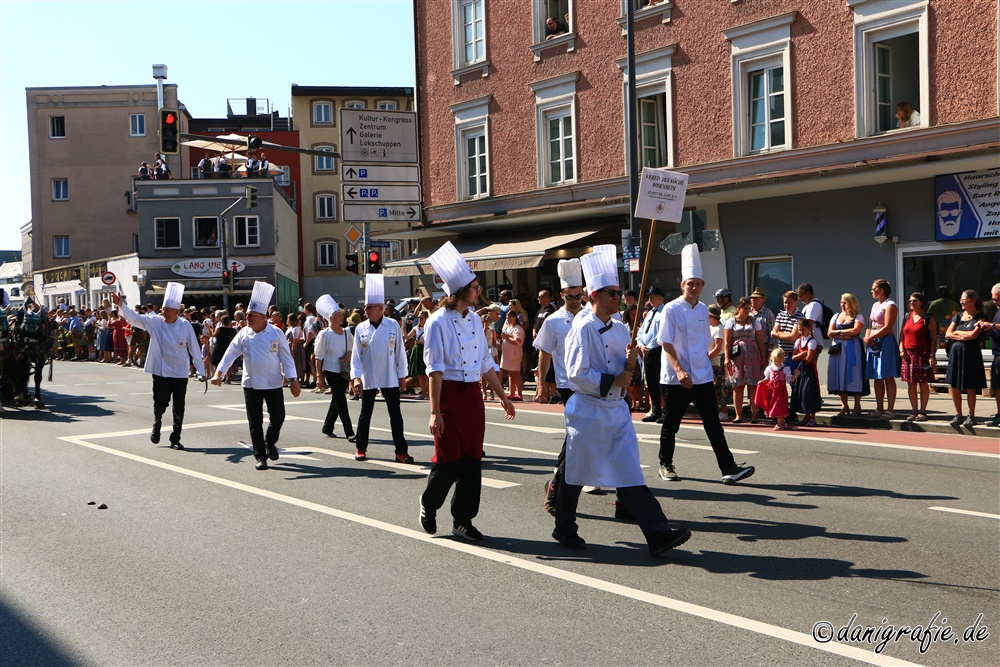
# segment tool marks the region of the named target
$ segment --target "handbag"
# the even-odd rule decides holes
[[[340,365],[340,374],[344,379],[349,381],[351,378],[351,365],[347,358],[349,352],[345,352],[345,355],[339,359]],[[345,345],[347,342],[347,333],[345,329],[344,335],[345,339]]]
[[[827,353],[831,356],[836,356],[842,353],[842,344],[838,342],[834,342],[836,343],[832,344]]]
[[[741,354],[741,347],[737,344],[733,344],[730,351],[730,359],[735,358]]]

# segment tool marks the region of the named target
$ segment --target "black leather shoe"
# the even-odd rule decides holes
[[[179,442],[171,442],[169,446],[173,449],[179,450],[183,450],[185,449],[183,445]]]
[[[269,442],[266,446],[269,460],[276,461],[279,459],[279,453],[277,449],[275,444]]]
[[[556,529],[552,533],[552,537],[566,548],[575,549],[582,549],[586,547],[586,541],[577,534],[570,535],[559,533]]]
[[[687,542],[691,535],[691,531],[685,527],[678,529],[670,529],[667,534],[663,536],[658,540],[649,543],[649,549],[651,556],[656,557],[660,556],[670,550]]]
[[[347,438],[347,439],[349,443],[355,443],[357,438],[357,436],[356,435],[352,435]]]
[[[333,438],[337,437],[333,431],[327,429],[323,429],[321,433],[327,437]]]
[[[642,418],[641,421],[646,423],[655,422],[661,417],[660,413],[653,413]]]
[[[267,459],[259,459],[255,464],[256,470],[267,470],[268,468]]]
[[[159,422],[154,422],[150,436],[150,441],[154,444],[158,444],[160,440],[160,434],[161,426]]]

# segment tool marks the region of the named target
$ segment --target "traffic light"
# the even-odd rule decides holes
[[[260,148],[262,144],[261,138],[255,135],[249,135],[247,138],[247,150],[256,150]]]
[[[356,275],[360,275],[359,254],[356,252],[346,254],[346,270]]]
[[[249,185],[245,187],[245,193],[244,198],[245,204],[245,208],[248,212],[257,206],[257,188]]]
[[[238,266],[234,261],[228,271],[228,286],[231,293],[235,290],[235,276],[238,272],[237,268]]]
[[[231,292],[232,290],[232,272],[228,269],[224,269],[222,273],[223,283],[223,290]]]
[[[162,108],[160,112],[159,139],[160,145],[160,153],[168,155],[179,155],[180,135],[179,112],[175,109]]]
[[[368,273],[381,273],[382,268],[381,265],[381,256],[379,251],[375,250],[370,250],[368,256]]]

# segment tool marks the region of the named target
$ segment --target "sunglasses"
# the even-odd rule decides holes
[[[568,300],[578,301],[583,299],[584,295],[582,293],[577,295],[569,294],[565,294],[564,297],[567,301]]]
[[[621,296],[624,293],[620,290],[610,289],[602,289],[597,291],[606,294],[610,297],[613,298]]]

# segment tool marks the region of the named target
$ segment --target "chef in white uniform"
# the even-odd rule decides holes
[[[181,284],[169,282],[166,289],[161,315],[153,313],[139,314],[124,303],[121,293],[112,293],[111,298],[121,314],[130,325],[148,331],[150,338],[144,372],[153,375],[154,421],[150,436],[151,442],[155,444],[160,441],[161,419],[168,405],[172,405],[172,430],[169,440],[171,448],[181,450],[185,449],[180,441],[184,415],[186,393],[191,364],[202,381],[206,373],[200,351],[200,345],[191,323],[178,315],[185,287]]]
[[[708,351],[712,341],[707,306],[698,300],[704,285],[699,251],[695,244],[689,244],[682,249],[682,295],[672,301],[664,308],[659,337],[662,346],[661,381],[664,391],[664,414],[660,437],[659,462],[659,476],[666,481],[680,481],[673,463],[676,433],[689,405],[694,404],[699,413],[722,474],[723,484],[733,484],[754,474],[754,466],[737,465],[727,443],[716,406],[714,388],[714,378]]]
[[[574,319],[566,344],[565,358],[569,383],[574,392],[566,405],[565,416],[567,435],[565,474],[558,490],[553,538],[568,548],[582,549],[586,543],[578,534],[576,508],[583,485],[616,487],[619,499],[629,510],[645,536],[651,555],[658,556],[689,540],[689,529],[671,529],[659,504],[646,486],[639,460],[638,441],[624,396],[633,376],[625,363],[636,364],[637,351],[626,324],[611,316],[619,310],[620,293],[615,245],[602,245],[581,259],[592,307]]]
[[[356,326],[351,359],[352,390],[363,398],[356,434],[347,439],[356,445],[355,459],[361,461],[366,460],[371,419],[377,394],[381,391],[390,417],[390,424],[395,451],[395,460],[400,463],[413,463],[414,459],[408,454],[408,445],[404,436],[404,426],[400,408],[400,392],[405,386],[408,369],[403,337],[399,323],[390,318],[383,317],[385,307],[383,274],[366,274],[365,312],[368,319]]]
[[[551,364],[554,368],[555,384],[565,406],[573,392],[566,372],[565,353],[565,344],[575,317],[583,310],[584,289],[582,266],[578,258],[567,260],[560,260],[557,266],[564,306],[552,314],[546,317],[532,345],[539,350],[539,377],[545,378]],[[554,477],[545,484],[546,495],[544,507],[550,514],[555,515],[555,502],[561,478],[564,474],[566,445],[565,440],[558,457]],[[548,394],[543,392],[542,398],[547,400]]]
[[[228,370],[239,357],[243,357],[242,385],[251,439],[257,470],[267,470],[269,460],[278,460],[279,454],[276,446],[285,416],[283,389],[286,378],[294,398],[301,394],[295,364],[284,333],[268,321],[267,310],[275,288],[266,282],[256,281],[247,310],[247,326],[241,328],[227,349],[212,379],[213,384],[220,386]],[[263,407],[265,403],[267,407],[269,423],[265,434],[263,426]]]

